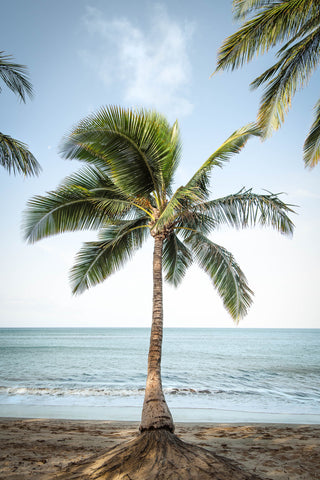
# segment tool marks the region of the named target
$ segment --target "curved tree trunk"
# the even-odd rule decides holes
[[[151,333],[148,360],[148,371],[140,430],[141,431],[163,428],[173,432],[174,428],[173,420],[165,399],[163,392],[161,378],[161,358],[163,330],[163,305],[162,282],[162,256],[163,240],[162,236],[158,235],[155,238],[153,258],[153,309]]]
[[[163,394],[161,379],[161,358],[163,327],[162,287],[162,255],[163,237],[155,236],[153,268],[153,280],[154,284],[153,299],[153,317],[148,362],[148,374],[140,429],[142,433],[132,440],[121,444],[100,455],[95,455],[76,464],[72,463],[65,468],[63,472],[54,476],[54,480],[184,480],[263,480],[257,476],[244,471],[231,461],[196,445],[185,443],[172,433],[174,429],[174,424]]]

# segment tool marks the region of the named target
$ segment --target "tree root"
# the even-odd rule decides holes
[[[159,429],[144,432],[134,439],[112,448],[102,455],[92,457],[79,463],[68,466],[66,470],[54,479],[62,480],[175,480],[262,480],[257,475],[246,472],[229,459],[216,455],[205,449],[182,441],[175,435],[165,429]]]

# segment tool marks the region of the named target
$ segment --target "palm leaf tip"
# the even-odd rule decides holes
[[[18,174],[22,174],[26,176],[37,176],[41,171],[41,167],[32,153],[28,149],[27,145],[22,142],[0,132],[0,163],[9,173]]]
[[[309,133],[305,141],[304,146],[304,157],[305,167],[311,169],[315,167],[318,163],[320,159],[320,101],[319,99],[314,109],[315,113],[314,121],[312,125]]]
[[[70,278],[73,294],[80,294],[89,288],[102,282],[122,267],[142,245],[148,232],[147,222],[147,218],[142,217],[131,220],[125,220],[116,225],[111,225],[104,229],[102,229],[96,242],[85,242],[77,255],[75,263],[70,273]]]
[[[271,227],[284,234],[293,235],[294,225],[289,216],[289,213],[295,213],[291,205],[284,203],[279,197],[280,194],[267,193],[267,194],[254,194],[251,189],[247,190],[241,189],[238,193],[211,201],[202,203],[202,210],[209,213],[217,225],[224,224],[237,228],[244,228],[253,227],[257,225],[265,227]]]
[[[276,194],[268,193],[270,194],[262,197],[265,199],[261,215],[261,225],[269,225],[280,232],[282,234],[289,236],[293,235],[295,226],[293,222],[289,216],[289,212],[290,213],[296,214],[292,207],[295,207],[295,205],[287,204],[280,199],[279,196],[281,194]]]
[[[220,296],[226,309],[229,313],[235,322],[237,322],[246,315],[248,310],[252,303],[253,292],[249,287],[246,277],[235,260],[232,254],[222,247],[214,243],[200,233],[192,233],[186,239],[187,244],[190,244],[194,255],[200,267],[208,274]]]
[[[192,254],[184,243],[179,239],[175,233],[173,233],[167,237],[164,242],[163,257],[163,264],[164,270],[166,274],[165,278],[167,282],[171,283],[172,285],[176,287],[180,284],[184,277],[187,269],[192,263]]]
[[[24,65],[14,63],[12,55],[5,55],[3,51],[0,51],[0,77],[11,91],[19,96],[20,100],[22,100],[25,104],[26,100],[26,96],[33,97],[33,88],[31,83],[29,80],[27,67]],[[1,87],[0,90],[1,93]]]

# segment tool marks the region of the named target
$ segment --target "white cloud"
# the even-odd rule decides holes
[[[315,192],[304,189],[298,189],[292,193],[295,195],[299,197],[306,198],[320,199],[320,194]]]
[[[188,90],[191,80],[191,68],[188,56],[188,46],[192,36],[193,25],[179,23],[174,20],[170,19],[164,7],[158,5],[153,7],[153,14],[148,25],[144,25],[143,30],[125,18],[116,18],[112,20],[104,19],[101,12],[97,8],[88,7],[84,21],[88,32],[97,37],[94,49],[81,52],[82,57],[91,68],[95,68],[100,77],[107,85],[118,84],[122,90],[123,100],[126,104],[153,107],[168,115],[170,114],[179,116],[189,114],[193,107],[188,97]]]

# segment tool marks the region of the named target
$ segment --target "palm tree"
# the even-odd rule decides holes
[[[0,132],[0,164],[10,173],[21,173],[27,176],[36,175],[40,172],[41,168],[39,164],[35,158],[24,143]],[[0,53],[0,77],[10,90],[17,94],[21,101],[26,102],[26,96],[32,98],[33,94],[32,86],[28,78],[26,67],[12,62],[12,57],[4,54],[2,50]],[[2,90],[0,86],[0,92]]]
[[[30,243],[61,232],[91,229],[100,229],[98,241],[84,243],[76,258],[75,264],[71,271],[71,281],[74,294],[78,294],[106,279],[123,265],[151,234],[154,242],[153,263],[153,308],[146,388],[140,430],[161,429],[174,430],[174,425],[162,391],[161,376],[161,355],[163,322],[162,273],[164,269],[166,280],[175,286],[179,285],[194,259],[208,275],[233,319],[237,321],[246,314],[252,300],[252,292],[243,273],[231,253],[208,238],[208,234],[223,224],[238,228],[257,225],[270,226],[285,234],[293,234],[293,224],[287,214],[292,209],[273,194],[258,195],[249,190],[241,190],[235,194],[209,201],[209,179],[212,167],[220,167],[242,149],[249,137],[260,135],[257,126],[251,124],[236,131],[214,152],[185,185],[180,187],[173,193],[173,182],[181,151],[178,124],[169,125],[165,118],[156,112],[127,110],[119,107],[108,107],[82,120],[63,142],[61,151],[65,158],[82,160],[86,165],[78,172],[66,178],[57,189],[44,196],[36,196],[29,201],[24,220],[25,237]]]
[[[259,76],[250,84],[254,90],[262,85],[265,87],[258,114],[258,124],[262,128],[265,138],[280,127],[291,105],[291,100],[297,90],[306,86],[312,74],[319,65],[320,57],[320,15],[319,2],[312,0],[233,0],[234,17],[244,22],[238,31],[225,40],[218,53],[218,61],[216,71],[238,68],[251,60],[257,54],[262,54],[279,44],[276,63]],[[304,161],[306,167],[312,168],[320,161],[320,98],[315,106],[314,120],[304,144]]]

